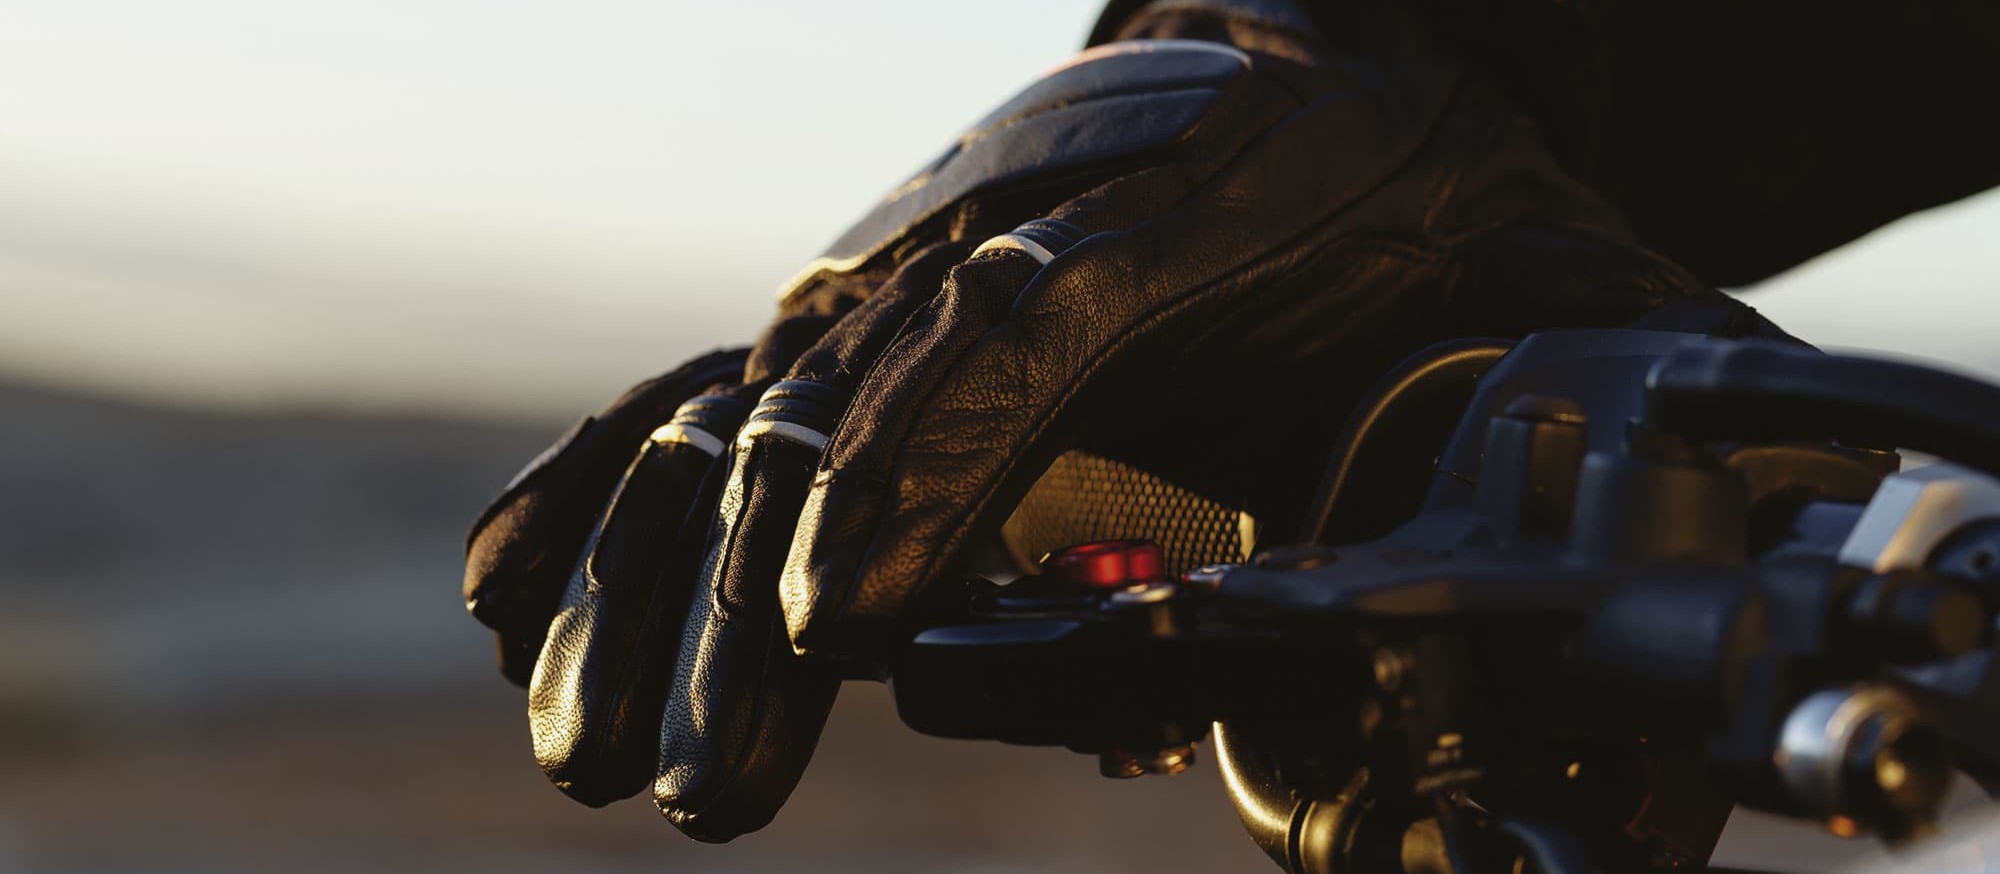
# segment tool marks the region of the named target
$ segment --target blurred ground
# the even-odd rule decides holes
[[[513,425],[175,411],[0,386],[0,872],[58,872],[773,871],[1257,871],[1267,864],[1243,837],[1211,766],[1174,780],[1114,782],[1095,777],[1095,762],[1065,752],[935,740],[897,723],[882,687],[851,684],[804,786],[774,827],[721,849],[686,841],[641,801],[595,812],[567,802],[545,783],[528,755],[522,695],[493,672],[490,643],[461,607],[457,584],[464,526],[497,486],[565,424]]]

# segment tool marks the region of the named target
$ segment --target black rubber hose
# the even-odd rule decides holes
[[[1910,363],[1822,353],[1769,341],[1715,341],[1687,346],[1666,356],[1649,372],[1646,388],[1646,423],[1662,431],[1696,440],[1782,441],[1787,440],[1833,440],[1863,448],[1913,448],[2000,477],[2000,387],[1976,379]]]
[[[1350,413],[1324,471],[1303,537],[1306,542],[1327,545],[1377,538],[1418,511],[1438,453],[1442,452],[1475,394],[1479,378],[1513,347],[1508,341],[1478,338],[1440,342],[1411,355],[1374,383]],[[1414,474],[1422,478],[1410,506],[1394,506],[1403,491],[1397,487]],[[1407,462],[1413,454],[1423,463],[1413,468]]]
[[[1444,855],[1453,874],[1482,874],[1473,846],[1472,829],[1455,801],[1443,793],[1433,797],[1434,810],[1444,847]]]
[[[1600,874],[1604,871],[1576,836],[1567,831],[1523,820],[1503,819],[1496,824],[1497,832],[1520,849],[1528,864],[1527,870],[1539,874]]]
[[[1296,871],[1290,846],[1301,802],[1282,782],[1268,762],[1223,723],[1213,725],[1213,745],[1226,788],[1244,826],[1254,842],[1282,868],[1289,872]]]

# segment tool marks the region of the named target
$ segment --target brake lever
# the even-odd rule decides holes
[[[891,663],[890,680],[902,721],[926,735],[1058,746],[1100,755],[1101,770],[1112,776],[1178,771],[1191,761],[1191,746],[1219,718],[1314,720],[1335,716],[1368,680],[1354,651],[1328,635],[1247,625],[1230,617],[1216,588],[1220,568],[1168,578],[1153,557],[1137,559],[1141,571],[1078,572],[1078,556],[1118,549],[1140,557],[1159,548],[1149,543],[1126,541],[1073,547],[1044,561],[1045,572],[1001,587],[975,581],[974,622],[931,629],[918,634]]]

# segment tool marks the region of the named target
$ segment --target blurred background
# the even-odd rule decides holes
[[[806,783],[775,827],[720,849],[685,841],[641,802],[591,812],[547,787],[528,754],[522,696],[494,673],[489,641],[459,604],[463,527],[512,471],[559,431],[624,388],[701,350],[750,338],[783,278],[969,121],[1078,47],[1096,9],[1092,0],[1016,0],[1003,15],[905,0],[845,4],[510,0],[0,0],[0,872],[443,871],[1263,871],[1208,766],[1171,781],[1104,782],[1081,756],[921,738],[898,724],[880,687],[850,686]],[[2000,283],[2000,197],[1986,196],[1910,218],[1742,295],[1796,333],[1825,345],[1882,349],[2000,376],[1991,291]],[[1803,871],[1855,848],[1815,846],[1785,857]],[[1736,830],[1729,851],[1753,853],[1762,831]]]

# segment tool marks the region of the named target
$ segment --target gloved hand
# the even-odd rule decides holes
[[[1178,2],[1140,10],[1112,40],[1057,69],[975,125],[943,157],[898,189],[789,285],[776,324],[747,356],[714,355],[634,391],[523,479],[474,530],[466,585],[475,615],[501,631],[513,677],[542,637],[528,686],[537,760],[564,792],[602,805],[651,785],[657,806],[685,833],[722,841],[767,824],[803,772],[842,676],[867,676],[915,627],[959,609],[953,588],[929,585],[997,527],[1015,501],[1060,452],[1083,446],[1253,512],[1282,537],[1304,506],[1323,451],[1356,392],[1404,355],[1441,338],[1625,323],[1671,300],[1726,301],[1634,240],[1617,212],[1564,174],[1546,154],[1533,123],[1435,47],[1393,4],[1342,3],[1340,16],[1309,17],[1284,2]]]

